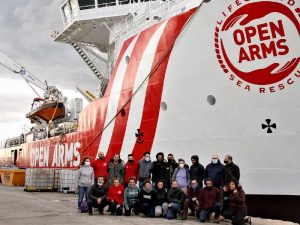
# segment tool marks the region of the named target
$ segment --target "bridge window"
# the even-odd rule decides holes
[[[98,0],[98,6],[99,8],[109,6],[115,6],[116,4],[116,0]]]
[[[95,8],[95,0],[78,0],[78,2],[80,10],[83,10]]]

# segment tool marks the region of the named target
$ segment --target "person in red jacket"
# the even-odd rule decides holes
[[[220,190],[217,188],[213,186],[213,179],[209,178],[205,180],[205,184],[207,186],[201,190],[199,195],[198,197],[199,205],[201,210],[200,215],[200,222],[204,222],[209,219],[209,215],[214,212],[215,213],[214,218],[214,222],[219,222],[218,220],[219,214],[220,216],[221,207]]]
[[[125,172],[124,183],[124,187],[125,189],[128,185],[129,179],[132,178],[138,179],[138,163],[134,161],[134,157],[133,154],[128,154],[128,160],[126,164],[125,165]]]
[[[94,170],[95,178],[100,177],[98,176],[103,176],[105,179],[106,181],[108,177],[107,170],[107,166],[108,164],[106,163],[104,153],[100,151],[98,154],[98,159],[95,160],[91,165]]]
[[[109,207],[109,211],[110,211],[112,215],[122,215],[123,211],[123,206],[124,192],[124,188],[122,184],[121,186],[118,178],[115,178],[113,182],[113,183],[112,187],[111,185],[108,191]]]

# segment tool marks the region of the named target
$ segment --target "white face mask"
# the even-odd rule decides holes
[[[181,168],[184,168],[184,164],[179,164],[180,169]]]
[[[212,162],[213,164],[217,164],[218,163],[218,159],[212,159]]]
[[[147,161],[150,161],[150,157],[145,157],[146,162]]]
[[[104,184],[102,183],[100,183],[98,182],[99,187],[100,187]]]
[[[86,167],[87,166],[90,166],[90,162],[85,162]]]

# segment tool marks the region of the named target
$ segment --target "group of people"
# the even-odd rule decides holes
[[[98,208],[100,214],[103,214],[104,207],[109,206],[108,211],[113,215],[121,215],[130,216],[133,212],[136,216],[141,213],[144,217],[165,217],[168,219],[178,219],[185,220],[190,216],[196,216],[202,223],[211,220],[217,223],[223,219],[230,219],[233,225],[251,224],[251,219],[247,215],[247,208],[245,202],[245,193],[239,183],[240,175],[239,167],[233,163],[232,156],[226,154],[223,165],[218,156],[213,154],[210,164],[205,167],[199,163],[199,158],[196,154],[191,157],[191,166],[188,166],[184,159],[178,159],[178,162],[175,161],[173,154],[169,154],[165,160],[164,153],[160,152],[156,154],[156,161],[151,162],[150,152],[145,152],[143,159],[135,162],[133,154],[128,154],[128,160],[126,163],[120,159],[120,155],[115,154],[112,160],[107,161],[103,152],[99,152],[98,157],[91,165],[90,158],[86,157],[83,161],[81,167],[78,171],[76,178],[76,184],[78,184],[78,209],[86,196],[89,214],[93,215],[93,208]]]

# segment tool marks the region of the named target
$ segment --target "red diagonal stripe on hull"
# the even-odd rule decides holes
[[[134,157],[137,159],[143,158],[143,153],[147,151],[151,151],[154,139],[158,121],[162,94],[164,82],[165,75],[171,51],[172,51],[174,41],[175,41],[186,23],[191,16],[195,13],[196,9],[194,9],[175,17],[171,18],[165,28],[158,45],[152,67],[153,73],[149,78],[149,82],[147,88],[142,119],[140,129],[144,136],[143,137],[144,141],[142,144],[136,143],[133,150]],[[156,70],[155,69],[162,59],[162,57],[165,57],[162,62]]]
[[[118,111],[122,109],[126,103],[131,97],[133,93],[133,90],[137,74],[141,59],[146,48],[149,42],[158,28],[162,24],[160,23],[144,31],[140,34],[131,54],[129,63],[127,67],[123,82],[120,96],[118,104]],[[120,114],[116,117],[113,131],[112,136],[108,150],[106,155],[106,159],[112,158],[114,154],[120,154],[126,130],[129,114],[130,110],[131,102],[129,102],[124,109],[125,109],[125,115]]]

